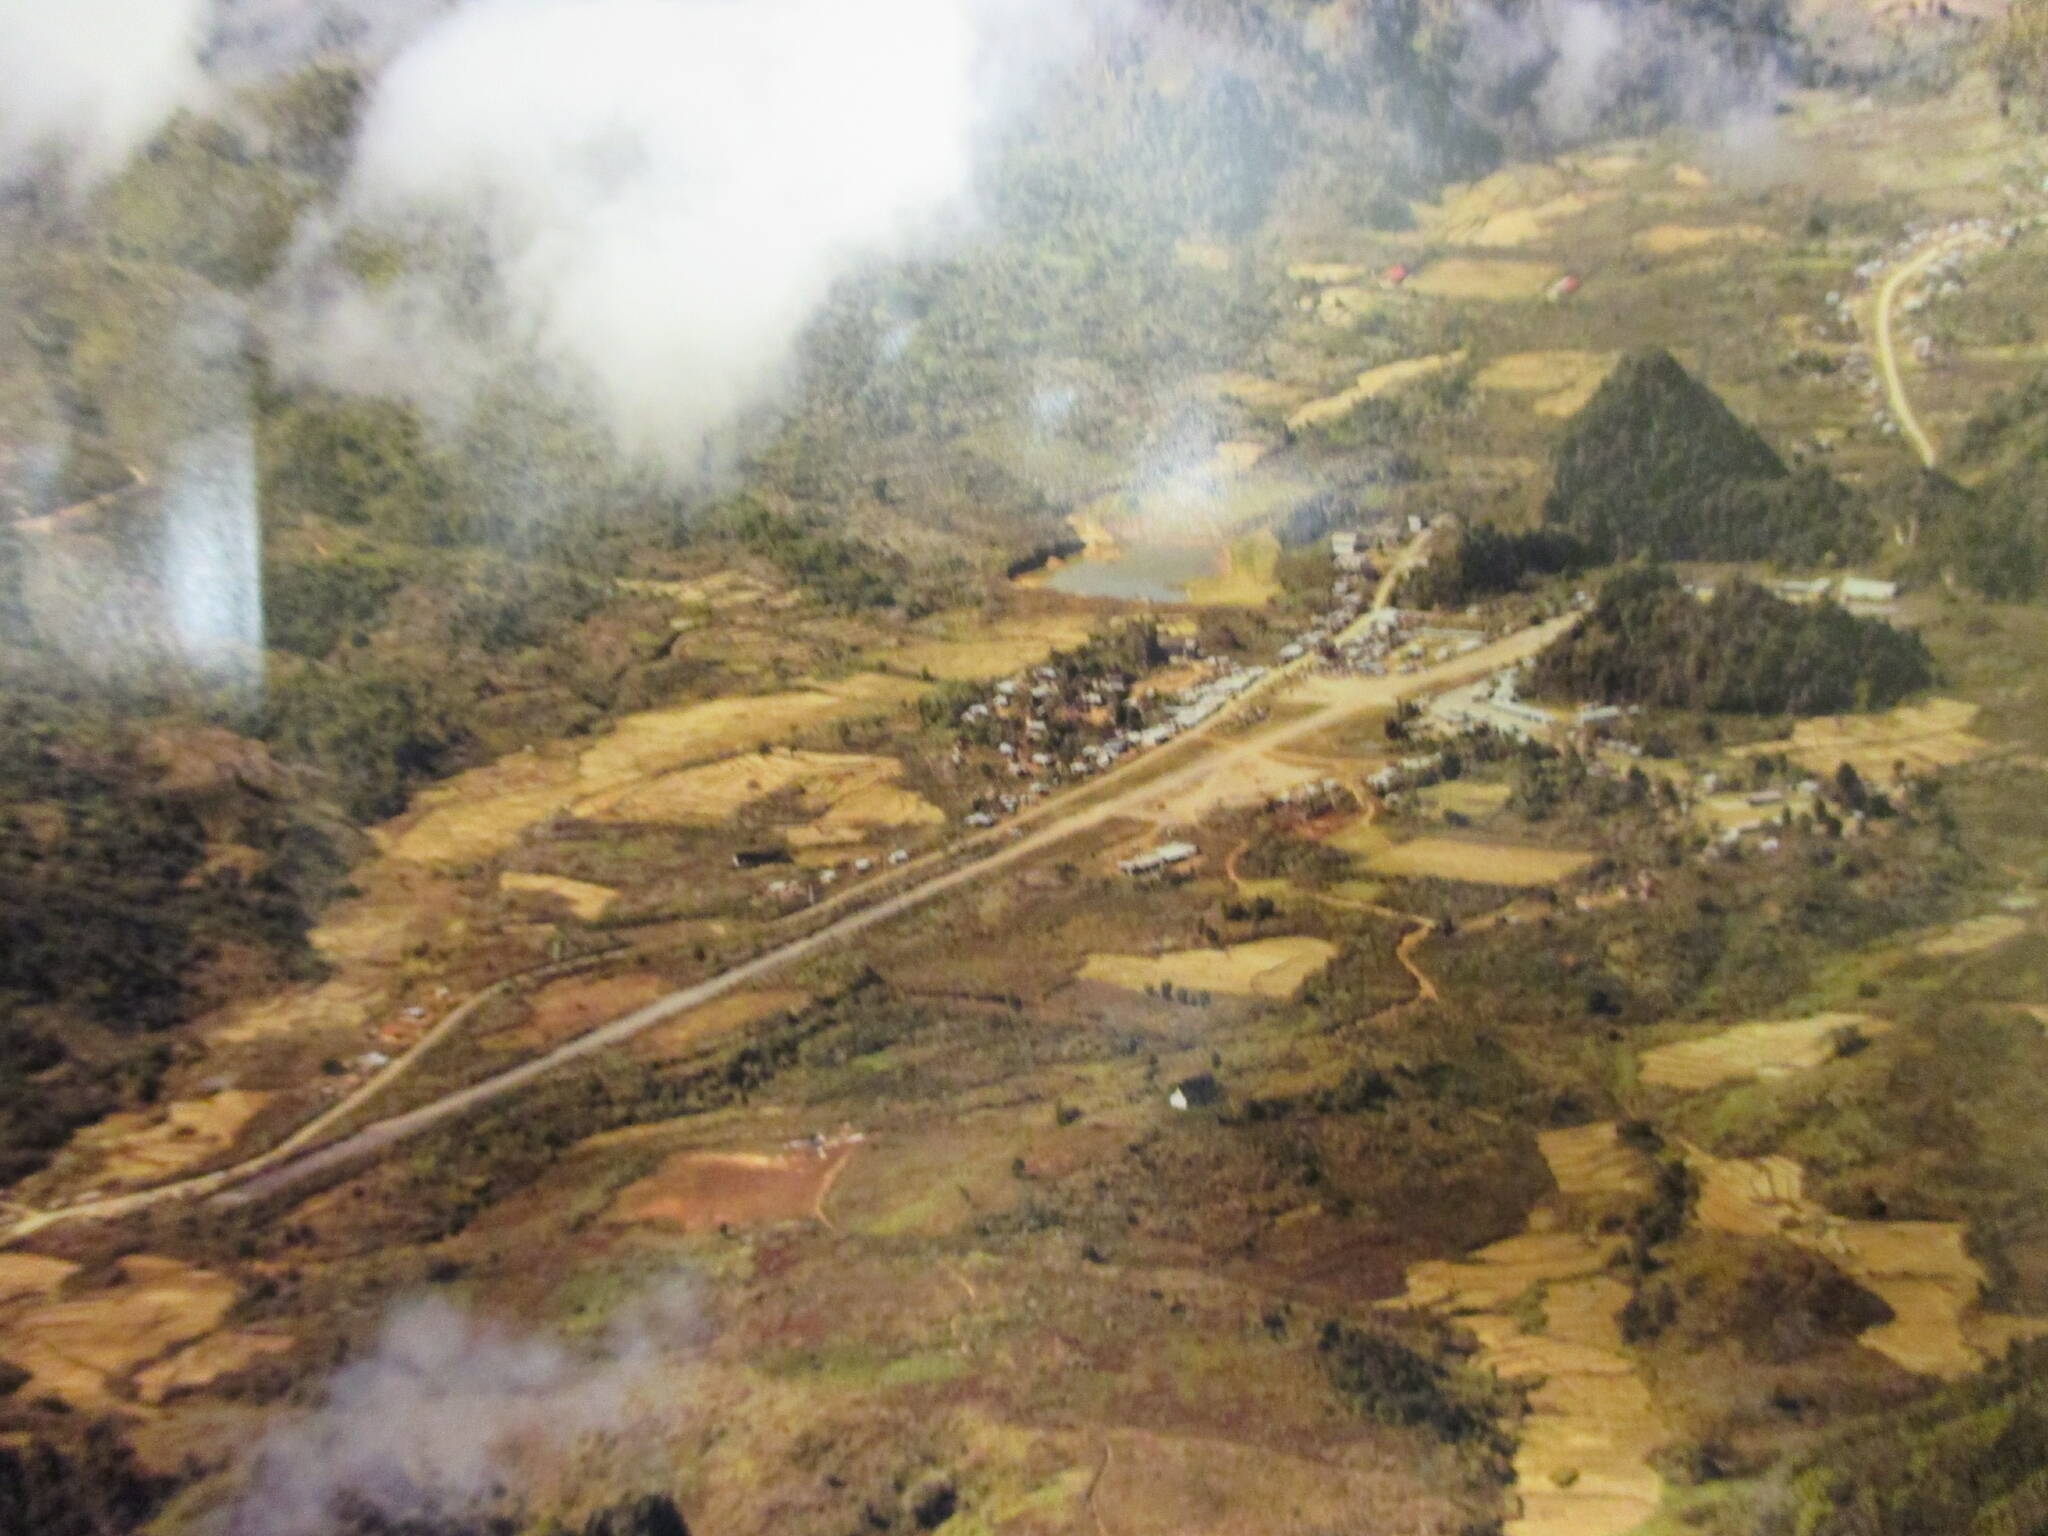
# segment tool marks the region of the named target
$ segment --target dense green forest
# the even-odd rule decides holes
[[[1732,580],[1703,602],[1691,596],[1668,570],[1650,565],[1621,572],[1604,585],[1584,625],[1539,655],[1533,667],[1533,687],[1539,693],[1613,703],[1749,714],[1813,714],[1887,707],[1932,681],[1931,658],[1922,640],[1878,620],[1857,617],[1829,602],[1804,607],[1787,602],[1749,581]]]
[[[1556,451],[1552,486],[1543,507],[1546,524],[1576,536],[1600,559],[1763,560],[1805,566],[1856,559],[1876,545],[1875,521],[1853,495],[1817,467],[1791,474],[1769,445],[1663,349],[1648,349],[1627,356],[1570,424]]]
[[[1451,550],[1435,556],[1406,580],[1399,598],[1403,606],[1447,608],[1515,591],[1534,578],[1578,571],[1592,563],[1587,548],[1575,535],[1550,528],[1508,533],[1488,523],[1478,523],[1461,532]]]

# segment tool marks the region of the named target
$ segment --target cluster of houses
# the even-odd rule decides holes
[[[1922,314],[1932,303],[1961,292],[1967,281],[1963,267],[1971,255],[1996,246],[2011,246],[2024,232],[2045,222],[2043,215],[2001,221],[1990,218],[1910,225],[1894,248],[1855,267],[1849,291],[1829,291],[1825,301],[1838,333],[1853,338],[1861,336],[1856,310],[1857,295],[1882,280],[1887,271],[1917,256],[1935,242],[1950,243],[1954,248],[1928,267],[1916,292],[1898,307],[1907,316]],[[1884,386],[1868,349],[1857,344],[1844,360],[1845,373],[1870,404],[1870,422],[1883,436],[1897,435],[1899,428],[1884,400]],[[1926,365],[1936,361],[1937,347],[1933,336],[1924,332],[1913,336],[1909,347],[1917,361]]]
[[[1848,608],[1859,610],[1884,610],[1897,601],[1901,587],[1895,581],[1859,576],[1847,575],[1773,580],[1767,583],[1767,589],[1788,602],[1810,604],[1830,598]],[[1713,583],[1691,582],[1684,589],[1698,601],[1707,602],[1714,598],[1717,588]]]

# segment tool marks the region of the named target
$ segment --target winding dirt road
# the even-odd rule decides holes
[[[1900,291],[1943,259],[1984,239],[1980,233],[1974,231],[1937,241],[1890,273],[1878,289],[1873,310],[1872,335],[1880,373],[1894,418],[1926,468],[1932,469],[1938,460],[1936,447],[1916,416],[1904,384],[1893,333],[1894,312]]]

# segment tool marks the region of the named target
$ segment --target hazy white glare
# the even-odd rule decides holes
[[[416,286],[329,285],[286,346],[298,372],[356,389],[411,377],[414,396],[445,404],[444,357],[464,390],[478,346],[506,340],[598,411],[626,450],[678,468],[695,467],[705,438],[773,390],[805,324],[849,265],[926,236],[966,192],[997,33],[1026,24],[1009,0],[477,0],[435,26],[395,60],[375,92],[360,138],[342,219],[410,239],[409,249],[476,252],[435,275],[457,295],[437,311]],[[316,247],[301,252],[301,271],[324,266]]]
[[[264,629],[257,477],[253,436],[247,420],[189,438],[178,446],[162,492],[160,569],[170,635],[181,658],[196,674],[233,687],[250,687],[261,681]]]
[[[56,165],[76,184],[85,184],[116,171],[178,108],[201,101],[208,87],[199,62],[209,11],[207,0],[0,0],[0,181],[13,180]]]

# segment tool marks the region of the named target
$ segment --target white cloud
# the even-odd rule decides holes
[[[0,180],[16,179],[55,166],[77,185],[112,173],[179,108],[203,99],[208,85],[198,60],[207,27],[207,0],[0,0]]]
[[[864,257],[902,249],[933,231],[964,199],[994,67],[1015,68],[995,39],[1018,39],[1023,16],[1006,0],[476,0],[419,37],[380,80],[363,126],[342,217],[464,255],[436,272],[442,321],[466,314],[470,324],[429,325],[438,308],[417,288],[328,287],[292,354],[300,370],[353,388],[410,372],[428,397],[447,392],[435,371],[443,353],[467,376],[476,342],[508,343],[594,407],[627,450],[670,465],[693,465],[705,438],[772,391],[801,331],[842,273]]]

